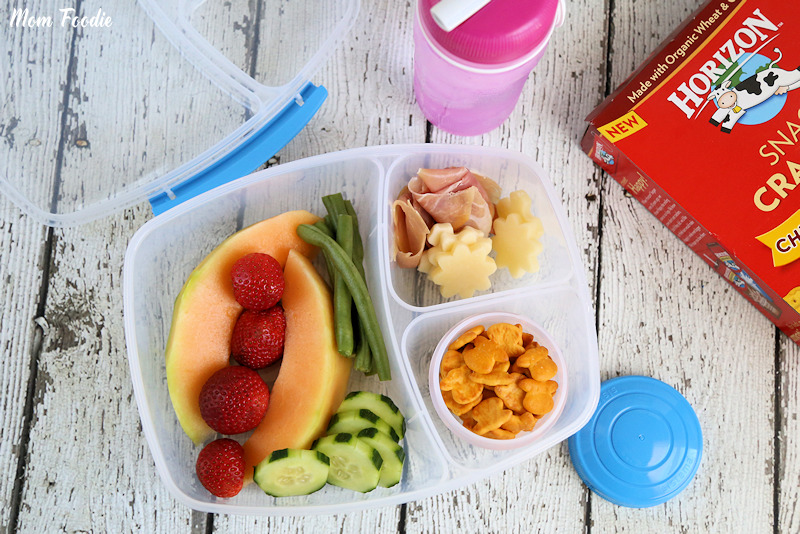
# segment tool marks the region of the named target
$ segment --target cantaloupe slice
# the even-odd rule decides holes
[[[308,449],[314,440],[324,434],[331,416],[335,413],[345,396],[351,368],[351,360],[340,355],[337,351],[334,332],[332,299],[330,291],[311,263],[306,257],[291,251],[284,267],[285,289],[282,300],[286,318],[286,329],[284,353],[279,373],[271,392],[270,403],[264,419],[244,445],[247,481],[252,480],[253,468],[273,451],[285,448]]]
[[[296,231],[298,224],[314,224],[320,218],[304,210],[283,213],[252,225],[234,234],[214,249],[191,273],[175,302],[171,327],[166,350],[166,370],[169,392],[175,412],[184,431],[197,444],[201,444],[215,433],[202,419],[199,408],[199,394],[202,387],[213,373],[229,364],[231,333],[242,308],[235,300],[230,275],[231,268],[238,259],[252,252],[268,253],[283,266],[291,249],[306,255],[312,255],[316,249],[298,237]]]

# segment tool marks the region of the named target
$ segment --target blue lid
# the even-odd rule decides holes
[[[652,378],[641,376],[624,376],[605,381],[601,386],[599,405],[590,421],[568,440],[571,460],[580,477],[593,492],[616,505],[641,508],[662,504],[678,494],[689,484],[698,469],[702,454],[702,434],[698,418],[688,401],[671,386]]]

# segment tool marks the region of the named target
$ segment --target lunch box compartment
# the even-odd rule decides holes
[[[593,315],[580,261],[564,217],[543,172],[535,180],[525,166],[534,162],[517,153],[480,147],[433,145],[390,145],[349,150],[300,160],[260,171],[209,191],[149,221],[133,236],[126,255],[123,284],[126,334],[133,386],[142,419],[142,427],[163,482],[179,501],[199,511],[264,515],[296,515],[339,513],[412,501],[468,484],[530,457],[568,437],[589,419],[599,396],[599,375]],[[217,499],[198,484],[193,467],[201,447],[194,446],[181,429],[169,399],[163,354],[171,323],[173,303],[186,279],[201,260],[227,237],[243,227],[286,211],[302,208],[322,216],[326,214],[320,197],[340,191],[355,205],[365,246],[365,267],[371,295],[387,345],[393,380],[385,382],[353,372],[348,390],[367,389],[389,395],[406,416],[408,428],[405,439],[406,463],[402,481],[393,488],[379,488],[365,495],[329,485],[309,496],[274,499],[252,484],[233,499]],[[395,268],[388,259],[391,244],[389,191],[400,182],[389,180],[422,165],[462,165],[495,175],[507,195],[513,188],[527,189],[534,199],[534,213],[545,222],[545,249],[540,257],[545,274],[555,270],[547,262],[559,261],[558,276],[519,279],[513,287],[467,299],[421,307],[410,306],[390,293]],[[427,364],[440,337],[461,318],[483,311],[508,311],[526,315],[546,329],[562,349],[570,386],[562,414],[541,440],[515,450],[496,453],[457,442],[432,409],[428,393]],[[417,278],[412,285],[431,293],[439,291],[418,272],[407,270]],[[324,274],[322,254],[313,261]]]
[[[530,195],[532,202],[532,211],[542,222],[545,231],[541,239],[543,250],[539,256],[540,272],[526,274],[520,278],[513,279],[506,268],[498,269],[491,277],[491,288],[485,291],[476,292],[475,298],[512,292],[518,288],[533,285],[544,287],[565,283],[575,269],[569,254],[561,222],[554,212],[551,199],[542,182],[543,170],[534,162],[526,158],[517,158],[491,151],[475,151],[470,147],[464,147],[464,152],[433,152],[407,155],[396,160],[388,169],[382,201],[388,208],[420,168],[444,168],[454,166],[466,166],[472,171],[492,179],[501,186],[503,198],[516,190],[524,190]],[[392,297],[399,305],[415,312],[430,311],[452,305],[462,300],[458,295],[445,300],[434,284],[420,285],[425,278],[414,269],[399,268],[392,260],[394,247],[393,218],[391,210],[387,208],[384,226],[390,253],[381,257],[381,262],[390,279],[389,291]]]
[[[469,302],[455,308],[436,311],[421,315],[412,321],[401,341],[402,353],[406,359],[419,396],[423,401],[438,442],[445,452],[449,460],[460,468],[468,470],[481,470],[490,465],[510,466],[521,458],[536,455],[578,431],[593,413],[593,384],[597,379],[591,365],[587,365],[586,356],[596,350],[595,338],[588,329],[587,317],[580,295],[570,286],[541,289],[531,288],[494,299]],[[548,425],[547,431],[527,447],[507,450],[491,450],[467,444],[447,428],[434,409],[429,388],[429,372],[431,359],[438,343],[455,324],[473,315],[500,311],[526,316],[548,333],[561,352],[564,364],[554,380],[563,385],[565,377],[568,385],[562,411],[551,426],[548,421],[552,414],[547,414],[537,425]]]

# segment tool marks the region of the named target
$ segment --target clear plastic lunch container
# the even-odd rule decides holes
[[[73,29],[59,25],[63,1],[34,0],[13,6],[33,16],[53,15],[54,23],[51,28],[28,28],[8,23],[0,43],[0,56],[5,58],[9,95],[0,95],[0,190],[32,218],[51,226],[79,225],[149,199],[156,214],[211,188],[254,171],[301,131],[327,98],[327,91],[310,80],[339,44],[356,21],[360,0],[266,0],[259,2],[223,2],[211,0],[141,0],[136,4],[112,4],[89,0],[79,5],[80,14],[90,18],[99,12],[111,19],[111,26]],[[142,69],[141,54],[147,54],[158,69]],[[6,12],[14,18],[11,4]]]
[[[349,150],[308,158],[254,173],[193,198],[146,223],[134,236],[126,254],[124,270],[124,318],[132,380],[144,432],[163,483],[179,501],[197,510],[220,513],[287,515],[338,513],[407,502],[466,485],[532,457],[568,438],[590,419],[597,405],[600,389],[597,342],[591,302],[580,257],[565,215],[544,171],[531,159],[517,152],[479,147],[428,145],[393,145]],[[199,450],[182,431],[169,400],[165,373],[164,350],[170,326],[173,301],[193,268],[219,243],[240,228],[288,210],[305,209],[318,214],[326,213],[320,197],[340,191],[355,205],[365,246],[365,266],[369,288],[387,344],[393,378],[386,383],[353,371],[348,389],[378,391],[392,398],[406,417],[408,428],[404,440],[406,459],[402,481],[392,488],[380,488],[363,494],[328,485],[316,493],[300,497],[272,498],[252,483],[233,499],[218,499],[205,490],[195,476],[194,466]],[[492,276],[492,289],[467,299],[442,299],[436,287],[415,270],[400,269],[392,260],[391,202],[419,167],[437,168],[463,165],[500,183],[504,195],[522,188],[533,198],[532,210],[545,226],[539,272],[515,280],[501,269]],[[448,429],[433,407],[427,374],[438,341],[458,322],[471,315],[505,311],[527,317],[547,332],[560,351],[563,372],[569,384],[559,416],[537,439],[511,450],[492,450],[468,444]]]

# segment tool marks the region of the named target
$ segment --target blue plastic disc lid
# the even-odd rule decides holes
[[[594,493],[615,504],[628,507],[641,508],[662,504],[678,494],[690,483],[700,464],[702,453],[702,435],[698,418],[688,401],[671,386],[652,378],[640,376],[626,376],[608,380],[601,385],[599,405],[591,420],[568,440],[570,456],[576,470],[583,481]]]

